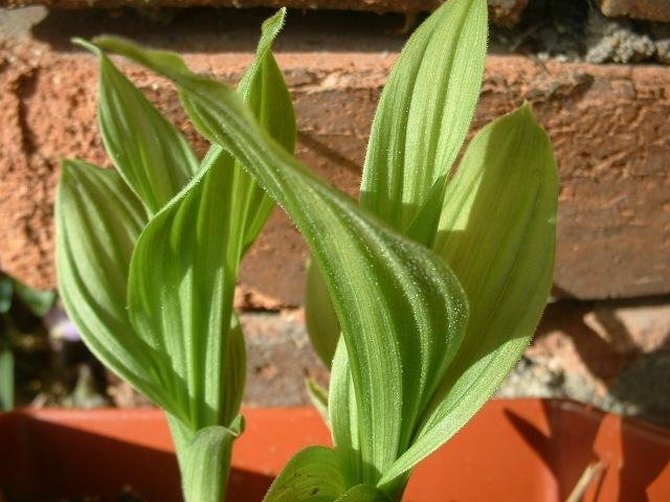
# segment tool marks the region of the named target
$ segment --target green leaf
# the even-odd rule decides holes
[[[512,368],[530,341],[547,301],[551,287],[555,249],[558,183],[556,165],[549,139],[533,116],[527,104],[517,111],[501,118],[484,128],[469,146],[457,173],[448,188],[436,248],[457,274],[470,299],[471,316],[466,335],[457,355],[432,403],[432,409],[418,432],[416,441],[384,477],[382,484],[405,472],[457,432],[488,399]]]
[[[344,467],[341,463],[341,459],[333,449],[317,446],[313,446],[296,453],[273,483],[263,502],[390,502],[389,498],[373,486],[360,484],[348,489],[343,475]]]
[[[56,292],[51,290],[40,290],[29,287],[15,280],[14,283],[14,289],[17,295],[36,317],[41,317],[47,314],[55,302],[56,296]]]
[[[237,315],[233,315],[232,320],[231,327],[227,334],[227,347],[225,353],[225,358],[222,363],[223,368],[222,383],[222,390],[221,388],[223,403],[221,413],[222,419],[222,423],[230,424],[235,414],[239,412],[243,397],[246,379],[246,365],[247,357],[244,336],[240,322]]]
[[[402,51],[382,94],[374,120],[364,168],[361,189],[361,204],[401,231],[406,231],[430,195],[435,184],[442,185],[461,148],[475,109],[483,73],[487,39],[487,4],[485,0],[460,0],[446,2],[427,19],[414,33]],[[439,206],[441,197],[436,197]]]
[[[161,56],[118,41],[105,43],[104,47],[132,58],[173,79],[178,85],[183,102],[194,123],[210,140],[226,146],[255,176],[292,218],[312,249],[315,260],[327,278],[329,289],[336,300],[337,311],[342,327],[355,387],[361,444],[361,470],[347,485],[374,484],[408,443],[421,409],[427,402],[440,381],[458,347],[467,317],[467,301],[455,277],[439,258],[423,247],[406,240],[360,209],[347,197],[307,170],[262,130],[235,93],[222,84],[181,71]]]
[[[303,449],[293,457],[272,484],[264,500],[266,502],[299,502],[303,501],[318,502],[332,502],[340,497],[347,489],[338,456],[333,449],[317,446]]]
[[[182,482],[187,500],[201,502],[220,502],[225,495],[227,483],[227,474],[230,468],[232,445],[237,436],[235,432],[221,426],[210,426],[199,430],[186,448],[186,463],[189,467],[184,474]]]
[[[162,377],[190,418],[190,424],[194,429],[213,424],[227,425],[238,413],[244,379],[244,365],[236,362],[244,353],[242,331],[230,332],[233,298],[241,256],[262,227],[273,205],[257,184],[230,155],[218,146],[212,146],[199,171],[186,188],[156,215],[142,232],[133,255],[129,281],[129,305],[132,323],[138,335],[157,352],[171,358],[172,368]],[[269,49],[282,24],[282,10],[265,25],[255,61],[241,81],[240,92],[250,103],[261,124],[283,143],[286,149],[293,149],[295,138],[295,123],[288,91]]]
[[[116,172],[99,168],[79,161],[65,160],[63,164],[56,200],[56,258],[60,296],[68,313],[90,349],[110,368],[151,399],[179,415],[168,396],[161,387],[158,370],[163,365],[150,348],[135,335],[127,317],[126,305],[127,277],[132,250],[146,219],[141,204]]]
[[[234,200],[234,189],[229,172],[232,162],[229,156],[214,148],[203,162],[203,166],[181,195],[173,200],[151,220],[140,235],[132,257],[128,283],[128,303],[131,322],[138,337],[171,364],[166,368],[160,368],[162,380],[189,418],[188,424],[195,430],[207,425],[226,424],[237,414],[237,410],[226,410],[233,416],[223,417],[225,395],[222,391],[222,376],[229,346],[227,340],[232,317],[232,306],[241,246],[228,231],[234,218],[229,204]]]
[[[144,96],[112,63],[98,48],[78,38],[73,41],[100,56],[100,81],[98,95],[98,117],[100,129],[105,147],[120,174],[142,201],[150,215],[155,214],[182,189],[198,169],[199,163],[184,137],[170,122],[166,120]]]
[[[340,337],[332,362],[328,409],[330,426],[337,452],[342,458],[342,464],[346,470],[346,479],[352,480],[351,485],[355,485],[363,468],[360,454],[361,448],[360,442],[358,408],[356,396],[356,391],[349,361],[347,349],[344,339]]]
[[[0,346],[0,411],[10,411],[14,406],[14,361],[12,352]]]
[[[0,274],[0,314],[6,314],[10,309],[12,304],[12,300],[14,289],[13,280],[9,277]]]
[[[403,49],[390,75],[381,97],[374,119],[362,179],[360,204],[415,241],[431,247],[437,231],[448,173],[461,148],[473,116],[483,75],[487,36],[487,6],[484,0],[451,0],[440,7],[415,31]],[[306,322],[310,338],[323,362],[329,366],[341,332],[323,281],[314,267],[309,267],[305,300]]]

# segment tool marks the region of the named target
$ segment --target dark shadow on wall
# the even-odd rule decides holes
[[[611,301],[605,309],[596,302],[587,302],[567,299],[548,305],[534,338],[535,342],[553,332],[560,331],[569,337],[577,353],[593,378],[605,385],[608,393],[607,399],[621,404],[635,411],[636,417],[670,429],[670,347],[665,346],[656,352],[645,354],[641,352],[628,328],[616,315],[616,308],[626,307],[662,305],[668,303],[668,298],[663,297]],[[585,321],[587,314],[607,333],[607,340]]]
[[[262,21],[273,14],[276,10],[259,8],[247,9],[223,9],[192,8],[141,12],[131,9],[99,10],[51,10],[44,19],[32,28],[32,35],[35,39],[48,43],[54,50],[66,52],[81,51],[69,42],[72,37],[90,38],[103,34],[113,34],[123,36],[153,47],[188,53],[254,52]],[[290,10],[284,30],[275,44],[275,52],[378,52],[399,50],[409,35],[398,33],[405,17],[399,14],[380,15],[369,13],[338,11],[302,11]]]

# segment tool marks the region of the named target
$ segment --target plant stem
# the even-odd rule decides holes
[[[217,446],[219,450],[216,455],[207,455],[208,450],[199,444],[194,444],[196,437],[200,431],[193,431],[172,415],[166,413],[167,418],[174,444],[182,482],[182,490],[185,502],[221,502],[225,497],[230,470],[232,451],[232,445],[236,436],[227,435],[224,441]]]

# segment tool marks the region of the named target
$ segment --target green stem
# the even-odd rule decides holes
[[[218,434],[218,441],[208,442],[202,438],[207,430],[214,430],[218,433],[225,428],[217,426],[209,427],[193,431],[172,415],[166,413],[167,418],[174,444],[182,481],[182,489],[185,502],[221,502],[225,497],[230,470],[233,442],[236,437],[231,434]]]

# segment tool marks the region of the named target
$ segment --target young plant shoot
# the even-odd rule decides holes
[[[77,42],[99,55],[101,68],[98,111],[99,123],[105,147],[117,170],[102,169],[80,161],[64,161],[56,205],[58,285],[67,310],[91,350],[113,370],[166,411],[177,451],[185,498],[190,501],[220,501],[225,492],[232,444],[244,427],[239,414],[245,376],[245,345],[240,325],[232,307],[240,261],[269,216],[273,203],[232,156],[215,144],[199,162],[184,138],[96,46],[82,41]],[[290,96],[269,48],[282,25],[284,10],[265,22],[255,60],[240,82],[238,94],[263,129],[287,152],[294,150],[295,122]],[[182,63],[166,55],[175,64]]]
[[[297,453],[271,487],[267,502],[400,500],[414,466],[453,436],[491,396],[528,344],[549,294],[554,257],[557,198],[557,173],[550,142],[526,105],[484,127],[466,148],[457,170],[453,168],[469,129],[480,90],[487,40],[487,0],[449,0],[433,13],[412,36],[398,59],[378,106],[364,168],[360,205],[334,188],[302,165],[257,117],[275,116],[276,103],[266,102],[266,114],[250,108],[228,86],[190,72],[175,54],[146,50],[122,40],[106,37],[93,41],[98,50],[123,55],[172,80],[193,123],[206,138],[231,153],[285,211],[308,242],[313,258],[308,290],[308,322],[316,348],[333,370],[326,406],[334,448],[311,447]],[[182,238],[182,227],[173,229],[164,242],[156,241],[140,255],[135,250],[130,266],[129,311],[143,320],[137,326],[151,325],[149,300],[168,305],[168,298],[134,297],[134,262]],[[158,336],[139,338],[153,349]],[[174,262],[185,259],[175,251]]]

